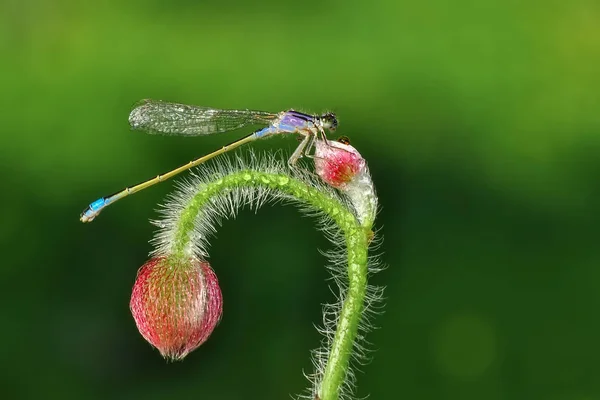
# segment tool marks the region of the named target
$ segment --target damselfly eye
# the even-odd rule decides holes
[[[338,123],[337,119],[334,113],[328,113],[324,114],[321,118],[322,120],[323,126],[331,131],[335,131],[337,129]]]

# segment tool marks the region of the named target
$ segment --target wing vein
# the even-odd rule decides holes
[[[278,115],[264,111],[246,110],[227,110],[153,100],[143,100],[134,107],[129,116],[129,122],[132,129],[145,131],[152,134],[178,135],[191,136],[206,135],[234,130],[249,125],[269,125]]]

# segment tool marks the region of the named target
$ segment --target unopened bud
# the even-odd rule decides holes
[[[314,159],[316,172],[324,181],[347,195],[354,207],[358,219],[364,226],[372,226],[377,210],[377,198],[372,180],[365,160],[357,150],[349,144],[347,138],[344,142],[336,141],[326,141],[318,139],[315,143],[316,150]]]
[[[357,150],[348,144],[343,143],[336,141],[329,141],[317,140],[315,144],[316,149],[315,154],[315,166],[316,172],[325,182],[334,187],[341,188],[353,180],[358,173],[365,168],[365,161]]]
[[[130,305],[131,311],[139,331],[146,340],[160,351],[161,355],[167,359],[180,360],[207,340],[220,319],[222,312],[222,296],[216,275],[207,262],[195,259],[177,260],[166,257],[157,257],[150,260],[140,268],[133,289]]]

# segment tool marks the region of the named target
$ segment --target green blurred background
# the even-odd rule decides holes
[[[145,97],[225,108],[332,110],[339,114],[340,130],[368,160],[383,205],[377,224],[385,238],[382,259],[390,267],[372,280],[387,287],[385,314],[374,320],[380,328],[369,335],[374,360],[358,374],[358,395],[379,399],[519,399],[600,400],[599,287],[600,158],[600,3],[596,0],[547,1],[483,0],[246,2],[242,1],[94,1],[3,0],[0,4],[0,82],[2,213],[0,231],[3,254],[0,282],[3,303],[0,356],[3,399],[284,399],[308,386],[301,371],[311,372],[309,352],[320,340],[312,324],[320,321],[320,304],[333,299],[319,250],[330,248],[311,218],[302,217],[294,207],[265,207],[256,214],[245,209],[236,221],[226,221],[212,242],[211,259],[225,295],[225,316],[209,341],[181,363],[167,363],[139,336],[127,305],[137,269],[148,257],[157,205],[174,189],[172,181],[120,202],[88,226],[78,222],[79,214],[90,201],[179,165],[239,136],[240,132],[205,138],[156,137],[128,131],[127,117],[132,104]],[[295,149],[295,138],[275,138],[252,146],[256,150]]]

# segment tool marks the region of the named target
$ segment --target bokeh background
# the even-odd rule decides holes
[[[95,1],[2,0],[0,7],[0,173],[2,195],[0,292],[2,297],[0,348],[2,398],[12,399],[284,399],[307,387],[301,371],[310,372],[309,350],[320,343],[313,325],[320,322],[320,304],[333,299],[319,250],[330,248],[314,223],[292,207],[277,206],[242,212],[236,221],[226,221],[212,242],[211,263],[218,274],[225,297],[225,316],[209,341],[181,363],[167,363],[138,334],[127,305],[137,270],[148,258],[157,205],[174,189],[171,181],[118,203],[90,225],[80,224],[78,215],[90,201],[174,167],[240,136],[241,131],[205,138],[156,137],[128,131],[127,115],[138,99],[152,98],[224,108],[331,110],[339,114],[340,130],[368,160],[382,203],[377,225],[385,239],[381,251],[388,269],[372,279],[387,288],[385,313],[375,320],[380,328],[369,335],[374,359],[358,373],[358,395],[379,399],[519,399],[586,400],[600,399],[600,245],[600,158],[600,3],[595,0],[555,0],[289,1]],[[294,150],[296,138],[276,138],[251,146],[257,151]]]

